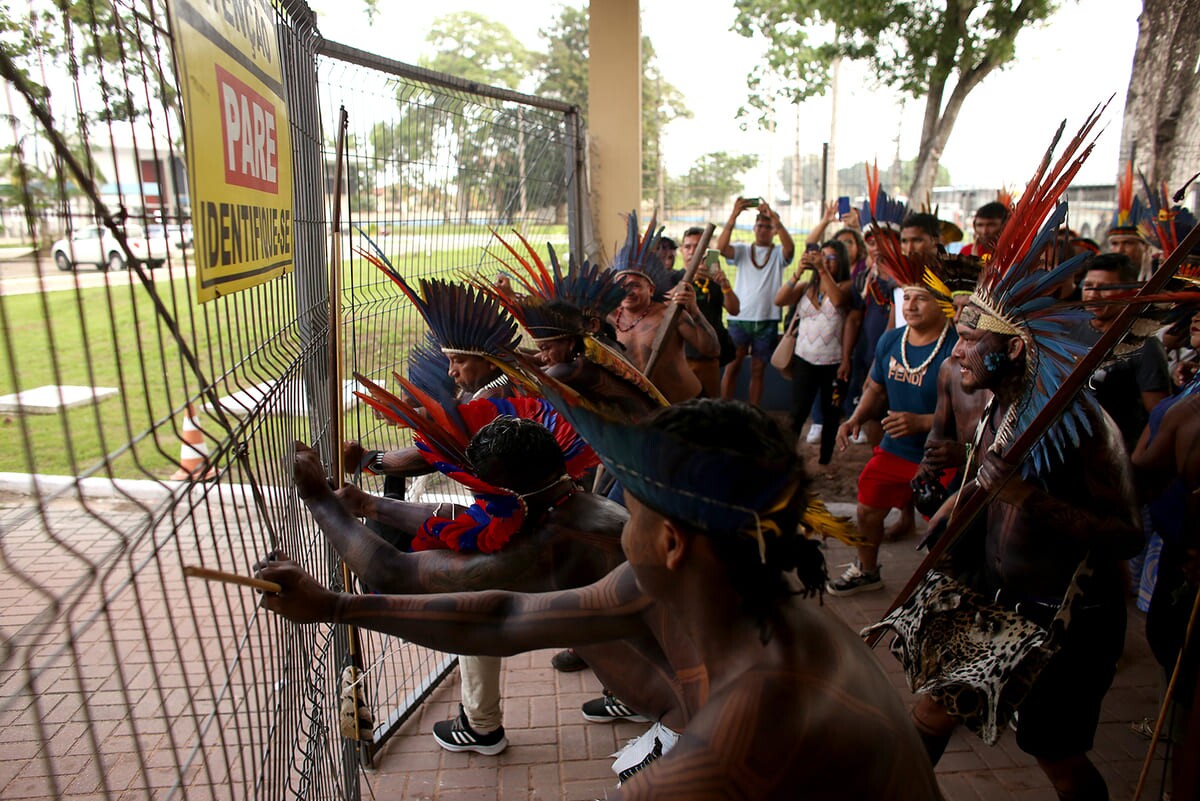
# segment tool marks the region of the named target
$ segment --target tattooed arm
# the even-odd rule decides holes
[[[396,636],[448,653],[505,656],[541,648],[584,645],[650,634],[643,616],[654,604],[637,586],[632,570],[624,564],[594,584],[574,590],[535,594],[492,591],[473,593],[423,595],[350,595],[328,591],[292,561],[259,562],[256,576],[282,585],[281,592],[264,594],[261,605],[297,623],[328,622],[350,624]]]
[[[352,516],[353,512],[385,521],[410,534],[415,533],[429,516],[436,513],[449,517],[456,515],[461,508],[448,504],[418,504],[370,496],[351,488],[343,488],[341,498],[330,490],[325,480],[323,467],[316,452],[298,443],[294,471],[298,492],[326,538],[354,573],[372,588],[383,592],[412,594],[516,587],[545,566],[539,538],[530,537],[495,555],[435,551],[407,554],[398,550]]]

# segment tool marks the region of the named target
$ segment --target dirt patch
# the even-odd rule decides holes
[[[835,448],[831,464],[819,465],[819,444],[809,444],[800,438],[798,452],[804,460],[806,472],[812,480],[812,488],[826,503],[841,502],[856,503],[858,476],[873,452],[869,444],[850,444],[844,452]],[[787,426],[787,418],[781,414],[779,420],[789,437],[796,437]]]

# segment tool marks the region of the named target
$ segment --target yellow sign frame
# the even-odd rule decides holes
[[[184,119],[185,144],[194,237],[197,301],[201,303],[251,287],[291,272],[294,258],[292,153],[282,65],[274,11],[269,0],[168,0]]]

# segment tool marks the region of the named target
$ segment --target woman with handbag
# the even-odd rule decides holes
[[[778,306],[798,305],[794,321],[795,343],[790,366],[793,384],[792,427],[799,436],[815,399],[819,396],[825,423],[822,429],[819,464],[830,464],[841,414],[840,407],[849,377],[850,361],[843,335],[852,295],[849,258],[845,246],[837,240],[829,240],[818,250],[807,250],[801,259],[800,270],[780,288],[773,301]]]

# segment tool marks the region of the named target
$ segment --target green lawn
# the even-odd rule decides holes
[[[203,386],[211,386],[222,397],[240,389],[281,378],[299,380],[325,346],[324,327],[307,346],[297,311],[297,273],[197,307],[183,278],[171,281],[166,270],[155,270],[152,291],[139,284],[0,297],[0,395],[50,384],[117,387],[119,396],[50,415],[6,415],[0,418],[0,472],[168,478],[180,454],[181,410],[194,401],[209,451],[219,465],[236,473],[246,463],[262,481],[285,480],[291,440],[311,441],[328,428],[297,413],[308,405],[301,395],[276,401],[283,414],[220,419],[203,410]],[[342,266],[345,375],[355,370],[392,386],[391,371],[402,371],[408,347],[424,336],[424,325],[409,302],[380,272],[355,256]],[[478,246],[447,247],[463,233],[456,227],[451,231],[434,231],[422,249],[399,237],[382,237],[377,241],[407,277],[451,276],[480,268],[490,275],[500,266]],[[403,433],[384,427],[359,405],[344,414],[345,435],[375,444],[394,444],[404,440]],[[551,238],[565,261],[565,228],[543,228],[529,238],[545,256],[544,241]],[[309,317],[327,319],[326,309],[309,310]],[[738,231],[734,239],[748,242],[751,233]],[[488,248],[512,261],[497,243]]]
[[[190,400],[202,405],[202,383],[215,386],[218,395],[282,377],[298,380],[305,364],[315,364],[326,335],[306,346],[296,309],[297,273],[201,306],[195,304],[184,279],[168,280],[166,270],[157,270],[152,292],[139,284],[0,297],[0,327],[4,341],[0,363],[0,395],[50,384],[117,387],[121,394],[98,403],[47,415],[6,415],[0,419],[0,471],[74,475],[107,474],[122,478],[170,477],[180,452],[181,411]],[[357,258],[344,263],[342,278],[346,375],[355,369],[391,385],[391,370],[402,369],[408,346],[423,336],[424,326],[407,299],[376,268]],[[220,466],[237,468],[234,453],[242,453],[261,480],[286,469],[284,462],[292,439],[311,440],[327,426],[314,426],[296,413],[307,405],[300,396],[278,402],[285,414],[221,420],[198,409],[208,449]],[[465,269],[494,270],[497,264],[476,246],[391,256],[405,276],[451,276]],[[394,430],[380,431],[380,424],[360,406],[345,414],[345,434],[371,441],[400,439]],[[164,311],[155,308],[156,294]]]

